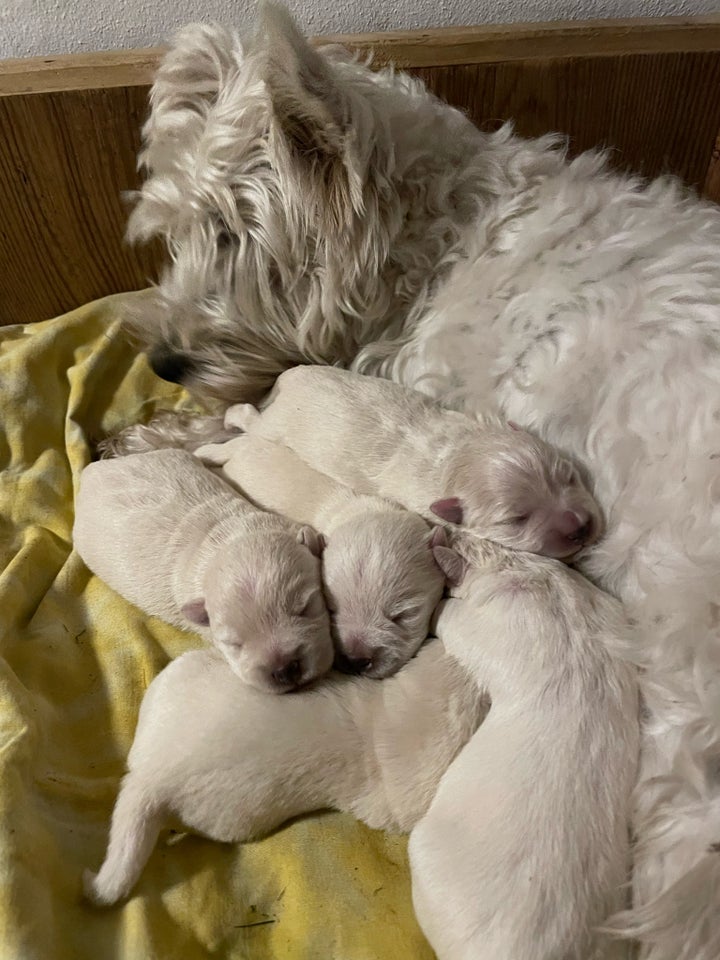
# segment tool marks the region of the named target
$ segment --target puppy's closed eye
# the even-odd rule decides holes
[[[315,616],[320,611],[321,601],[321,596],[317,593],[311,594],[300,608],[295,610],[293,615],[299,617],[304,617]]]
[[[420,609],[414,607],[398,611],[387,618],[394,624],[403,624],[412,621],[420,613]]]
[[[521,525],[525,523],[529,520],[529,514],[519,514],[514,516],[513,516],[506,519],[501,522],[505,525]]]

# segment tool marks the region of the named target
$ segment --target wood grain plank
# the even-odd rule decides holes
[[[622,56],[602,59],[588,58],[472,65],[412,70],[441,98],[466,110],[470,118],[482,128],[491,129],[512,118],[520,135],[534,137],[553,130],[569,134],[572,155],[597,146],[612,147],[611,161],[617,168],[634,170],[650,176],[669,172],[702,189],[706,183],[708,164],[720,125],[720,52]]]
[[[143,287],[155,271],[158,251],[131,251],[122,241],[127,213],[121,193],[137,186],[135,157],[139,144],[139,132],[147,107],[145,89],[132,87],[0,99],[0,207],[0,323],[26,322],[54,315],[107,293]]]
[[[720,14],[694,17],[647,18],[518,24],[492,24],[479,26],[439,28],[425,31],[400,31],[375,34],[328,35],[312,38],[314,44],[339,43],[364,53],[372,52],[377,66],[392,62],[401,67],[427,67],[514,61],[608,57],[629,54],[720,50],[720,18]],[[0,96],[122,86],[144,86],[150,83],[164,48],[152,48],[0,61]]]

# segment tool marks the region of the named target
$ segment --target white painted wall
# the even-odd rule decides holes
[[[211,20],[240,25],[253,19],[255,0],[0,0],[0,59],[106,49],[151,46],[163,43],[176,27],[197,20]],[[624,17],[685,15],[720,12],[720,0],[383,0],[288,0],[288,4],[309,34],[409,29],[453,25],[470,25],[483,23]]]

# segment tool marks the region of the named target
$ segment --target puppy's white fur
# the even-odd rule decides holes
[[[242,425],[252,434],[287,444],[309,463],[357,489],[393,499],[428,518],[456,519],[482,536],[513,548],[560,557],[571,556],[601,533],[599,510],[572,463],[541,441],[494,418],[470,418],[436,404],[418,392],[393,383],[329,367],[303,366],[281,373],[260,415],[245,404],[227,414],[225,424]]]
[[[172,662],[151,684],[142,703],[136,735],[128,760],[128,769],[114,810],[107,855],[98,875],[85,873],[85,892],[95,903],[112,904],[130,891],[148,859],[162,826],[175,816],[192,829],[222,842],[245,841],[265,834],[291,817],[325,807],[346,811],[375,828],[408,831],[428,807],[440,776],[487,712],[487,700],[474,683],[437,642],[431,642],[399,673],[380,684],[368,679],[333,676],[315,689],[273,699],[242,685],[213,651],[193,651]]]
[[[164,236],[172,255],[153,308],[137,319],[158,372],[228,403],[259,397],[280,371],[299,362],[343,364],[412,385],[468,412],[493,410],[526,426],[588,469],[609,533],[583,564],[585,571],[623,598],[638,621],[636,655],[644,658],[643,691],[649,713],[635,821],[637,836],[633,910],[621,919],[627,934],[641,937],[643,960],[716,960],[720,938],[720,777],[717,760],[720,750],[720,514],[717,509],[720,438],[720,212],[667,177],[648,183],[610,170],[603,155],[589,152],[568,162],[563,138],[520,139],[509,125],[489,135],[431,95],[419,81],[391,70],[375,72],[332,51],[311,48],[282,11],[264,10],[254,37],[208,26],[190,26],[178,35],[164,59],[153,87],[143,158],[148,175],[130,226],[134,237]]]
[[[442,594],[446,574],[458,560],[440,528],[432,533],[423,518],[379,497],[355,494],[350,488],[309,467],[289,447],[246,434],[223,443],[209,444],[196,450],[194,454],[263,510],[275,511],[314,528],[327,537],[322,563],[326,599],[331,612],[341,667],[377,678],[388,676],[414,655],[427,636],[431,616]]]
[[[86,565],[116,591],[148,613],[186,629],[193,628],[217,645],[234,671],[245,681],[267,691],[281,692],[311,680],[329,670],[333,656],[328,615],[322,595],[318,537],[313,530],[259,510],[206,469],[193,455],[180,450],[163,450],[89,464],[82,473],[73,534],[75,547]]]
[[[588,960],[624,956],[627,951],[594,930],[623,905],[629,873],[629,831],[632,791],[637,776],[639,728],[636,670],[622,658],[628,651],[628,627],[618,603],[560,564],[506,551],[482,543],[472,548],[469,572],[440,609],[436,630],[446,648],[491,696],[492,706],[487,718],[444,775],[427,814],[414,829],[409,846],[415,913],[439,960]]]

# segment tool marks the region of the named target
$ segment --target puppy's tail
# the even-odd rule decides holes
[[[97,905],[112,905],[127,895],[136,882],[156,843],[163,817],[163,806],[144,788],[135,784],[132,773],[128,775],[123,782],[113,813],[108,847],[105,859],[97,875],[86,869],[83,875],[83,887],[86,898]]]

